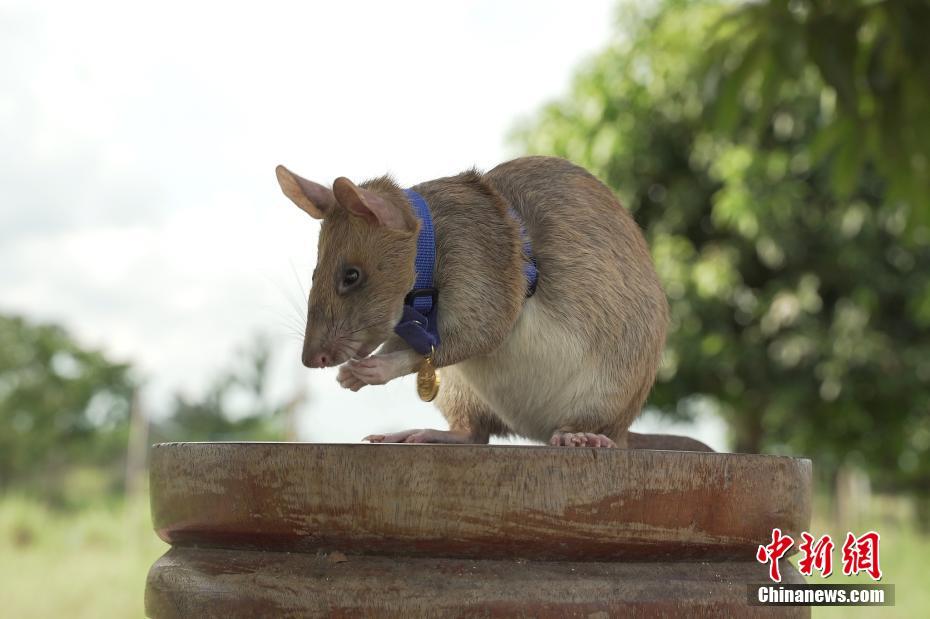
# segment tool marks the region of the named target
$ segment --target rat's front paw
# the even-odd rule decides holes
[[[353,391],[357,391],[367,384],[356,376],[349,365],[344,365],[339,368],[337,380],[342,387]]]
[[[412,371],[410,355],[405,351],[376,355],[358,360],[352,360],[340,367],[337,379],[341,386],[356,392],[365,385],[382,385],[397,377],[402,376]]]

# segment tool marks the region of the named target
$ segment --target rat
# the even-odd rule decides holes
[[[655,380],[669,323],[668,305],[641,229],[608,187],[584,169],[562,158],[536,156],[514,159],[483,173],[474,169],[452,176],[420,183],[405,191],[388,175],[357,185],[345,177],[336,178],[331,189],[278,166],[275,173],[283,193],[314,219],[321,220],[317,262],[312,278],[301,361],[309,368],[340,366],[337,381],[353,391],[416,372],[426,363],[440,369],[442,378],[435,403],[449,424],[449,430],[413,429],[363,438],[372,443],[488,443],[491,436],[517,435],[556,446],[618,447],[711,450],[690,438],[630,433],[628,428],[642,409]],[[435,254],[432,279],[435,311],[430,316],[437,346],[418,351],[399,333],[417,278],[417,254],[424,226],[429,225]],[[416,201],[429,210],[418,217]]]

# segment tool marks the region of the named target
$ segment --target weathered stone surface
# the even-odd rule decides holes
[[[214,549],[174,548],[158,561],[150,571],[146,597],[146,615],[159,619],[203,618],[300,617],[564,617],[699,616],[712,617],[809,617],[809,609],[801,607],[759,607],[747,605],[747,584],[766,582],[766,567],[754,562],[638,562],[634,563],[560,562],[373,557],[349,556],[346,561],[331,561],[327,555]],[[804,581],[790,565],[782,566],[784,583],[800,583]]]
[[[146,591],[146,613],[152,618],[199,617],[440,616],[445,617],[769,616],[808,617],[809,609],[797,607],[766,608],[747,605],[747,584],[767,582],[767,567],[754,561],[756,545],[769,542],[774,526],[795,537],[810,524],[811,462],[790,458],[711,453],[503,446],[351,445],[213,443],[159,445],[153,449],[151,471],[152,512],[157,533],[174,547],[150,569]],[[803,582],[794,568],[783,562],[784,582]]]
[[[810,461],[782,457],[694,452],[500,446],[358,445],[215,443],[158,445],[153,449],[151,472],[152,513],[158,535],[171,544],[313,552],[337,550],[346,554],[551,560],[750,560],[775,526],[794,536],[810,522]]]

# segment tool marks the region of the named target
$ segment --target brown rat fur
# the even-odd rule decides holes
[[[606,186],[580,167],[558,158],[528,157],[504,163],[484,175],[474,170],[413,186],[427,201],[433,218],[436,246],[434,281],[439,291],[438,328],[441,340],[434,359],[444,376],[437,404],[451,426],[449,431],[417,430],[367,437],[374,442],[486,442],[491,435],[516,434],[560,445],[625,446],[663,447],[662,441],[629,434],[628,427],[641,410],[654,381],[669,319],[666,300],[639,227]],[[423,360],[392,332],[415,278],[413,265],[419,224],[402,190],[387,176],[356,186],[346,179],[337,179],[333,192],[279,167],[277,176],[285,193],[310,215],[323,219],[319,242],[319,256],[311,289],[303,361],[312,368],[342,364],[338,379],[343,386],[354,390],[414,372]],[[519,212],[531,241],[539,275],[535,294],[527,299],[520,225],[508,214],[508,207]],[[674,444],[706,447],[696,442]]]

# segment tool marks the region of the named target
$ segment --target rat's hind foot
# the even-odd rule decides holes
[[[585,447],[595,447],[616,448],[617,446],[613,440],[602,434],[598,434],[582,432],[570,432],[558,431],[550,438],[549,445],[554,446]]]
[[[361,440],[373,443],[423,443],[456,444],[469,444],[480,443],[468,432],[444,431],[429,429],[414,429],[390,434],[376,434],[367,436]]]

